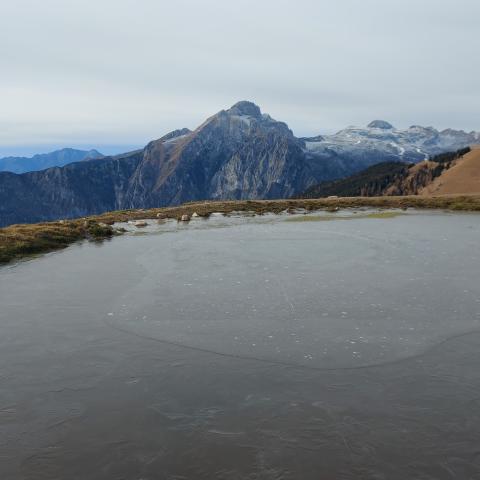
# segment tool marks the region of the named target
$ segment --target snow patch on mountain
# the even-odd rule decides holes
[[[349,127],[332,135],[326,135],[321,138],[304,138],[306,154],[311,158],[316,157],[323,158],[327,155],[333,155],[351,164],[360,163],[368,166],[385,161],[394,161],[417,162],[446,151],[454,151],[479,142],[480,132],[468,132],[450,129],[439,131],[432,127],[425,127],[414,125],[404,130],[395,128],[388,122],[381,120],[375,120],[366,127]]]

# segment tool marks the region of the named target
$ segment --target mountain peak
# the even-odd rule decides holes
[[[382,120],[375,120],[370,123],[369,123],[367,127],[370,128],[390,129],[391,129],[395,128],[389,122]]]
[[[242,116],[243,115],[249,116],[257,118],[260,118],[262,114],[260,109],[255,103],[248,101],[239,101],[232,106],[228,111],[229,113]]]
[[[90,150],[86,152],[86,154],[85,158],[94,159],[102,158],[105,156],[97,150],[95,149],[90,149]]]
[[[182,129],[177,129],[168,133],[160,138],[160,140],[165,141],[180,137],[185,135],[192,132],[191,131],[191,130],[187,128],[180,128]]]

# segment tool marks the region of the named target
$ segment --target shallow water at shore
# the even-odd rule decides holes
[[[480,215],[415,212],[388,216],[348,212],[250,217],[216,215],[182,224],[172,221],[151,225],[100,245],[81,243],[62,251],[0,269],[0,477],[11,479],[171,479],[313,479],[326,478],[425,479],[476,478],[480,476],[480,281]],[[348,222],[290,221],[289,219],[313,217],[350,218]]]

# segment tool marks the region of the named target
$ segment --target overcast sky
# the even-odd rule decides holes
[[[103,0],[1,0],[0,5],[0,156],[15,153],[32,153],[64,146],[98,147],[108,152],[143,144],[171,130],[186,126],[192,129],[210,115],[242,99],[252,100],[275,118],[286,122],[298,136],[331,132],[351,124],[363,125],[379,117],[401,127],[417,124],[480,130],[480,37],[479,32],[480,0]]]

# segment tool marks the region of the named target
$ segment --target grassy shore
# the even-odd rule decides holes
[[[9,262],[16,259],[63,248],[74,242],[85,239],[96,240],[102,240],[112,236],[116,233],[111,226],[102,224],[94,220],[83,220],[77,220],[30,224],[14,225],[0,229],[0,264]]]
[[[163,208],[115,211],[80,219],[33,224],[15,225],[0,229],[0,263],[6,263],[16,259],[63,248],[74,242],[86,239],[98,241],[120,233],[111,226],[115,223],[143,219],[171,218],[178,219],[183,215],[191,215],[195,212],[201,216],[207,216],[214,212],[218,212],[227,214],[236,211],[249,211],[257,214],[274,213],[304,209],[308,211],[322,210],[333,211],[344,208],[359,208],[363,207],[384,208],[393,208],[440,209],[458,211],[480,211],[480,196],[475,195],[465,196],[452,196],[426,197],[414,196],[392,197],[359,197],[247,201],[212,201],[187,203],[180,206]]]

